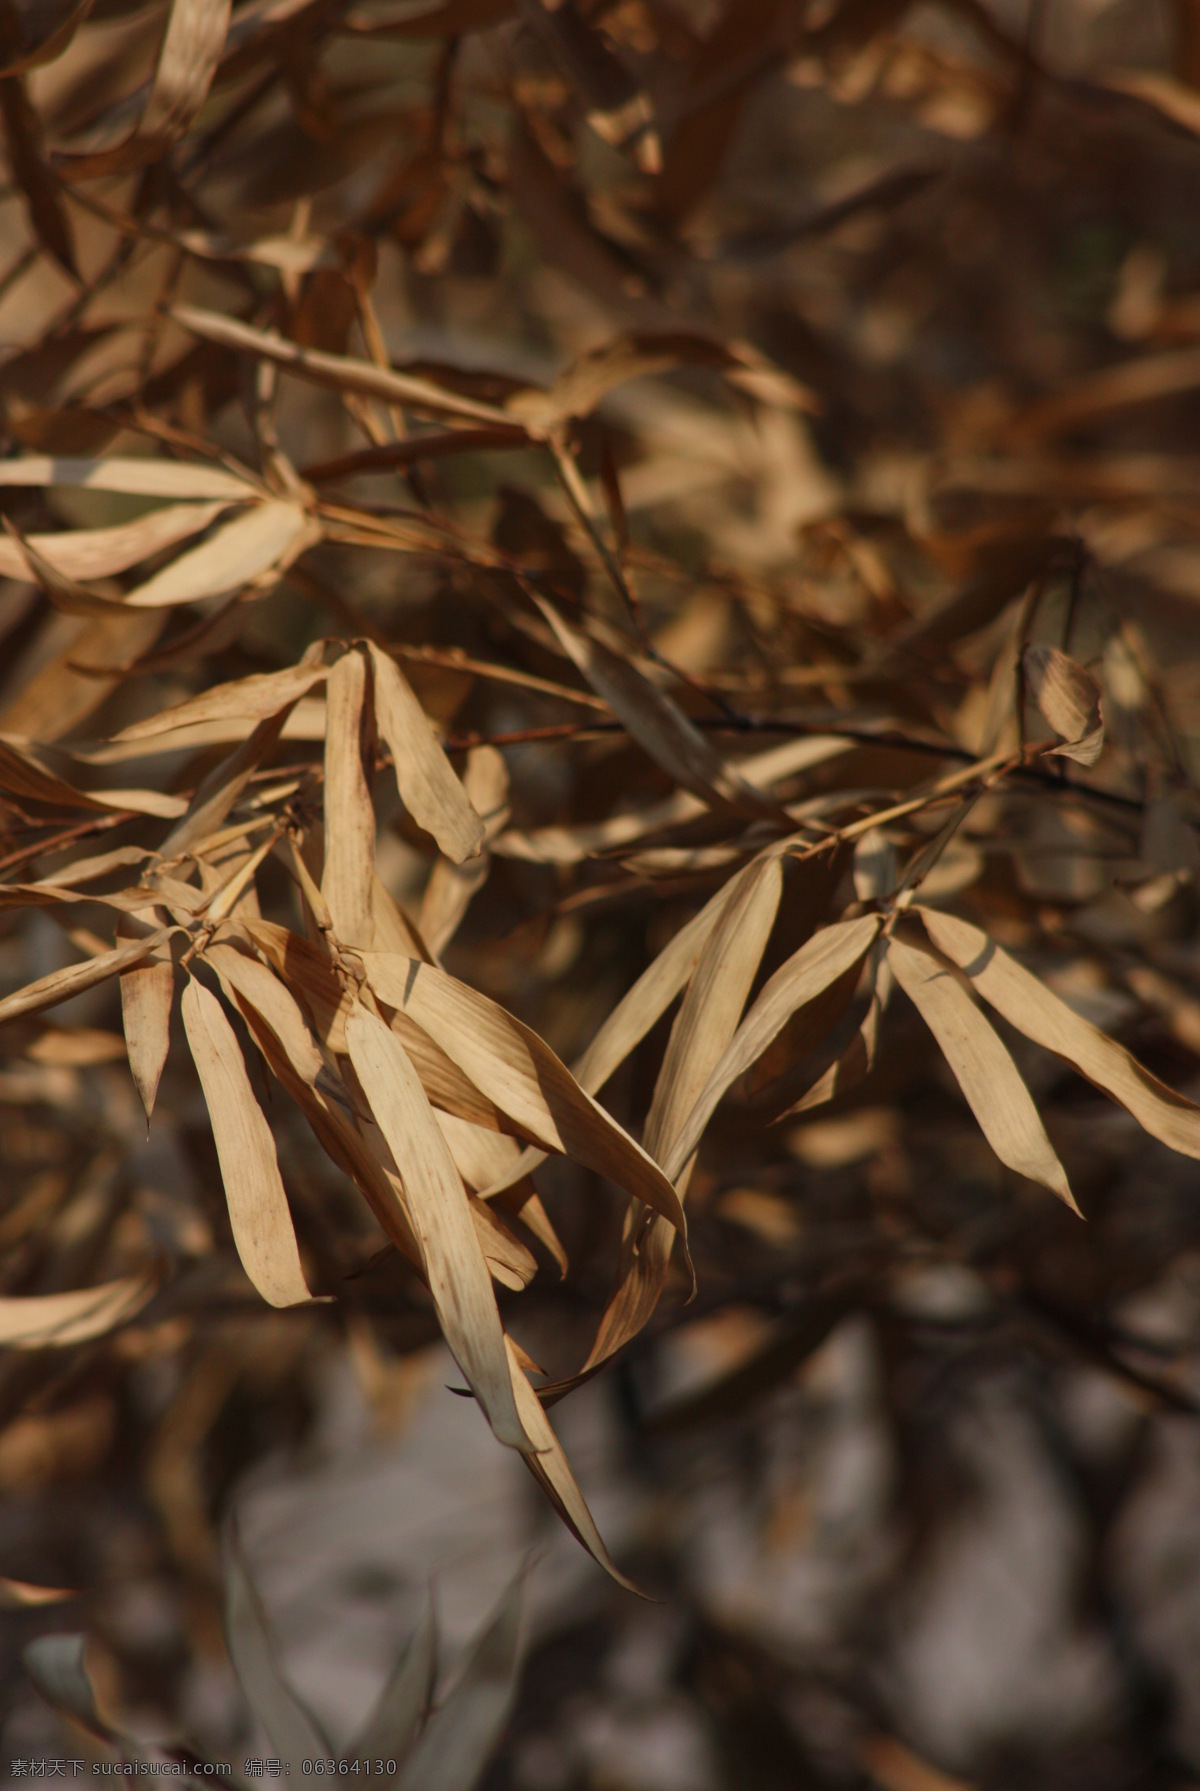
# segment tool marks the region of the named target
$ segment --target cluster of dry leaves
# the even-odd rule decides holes
[[[230,1252],[268,1306],[319,1305],[376,1353],[394,1302],[427,1342],[431,1313],[498,1441],[518,1451],[569,1528],[618,1579],[549,1412],[651,1325],[719,1305],[688,1235],[689,1186],[712,1207],[703,1141],[722,1102],[738,1139],[725,1217],[769,1244],[790,1239],[791,1195],[748,1185],[822,1106],[865,1112],[912,1004],[992,1152],[982,1173],[1022,1209],[1034,1182],[1078,1213],[1102,1174],[1056,1106],[1064,1063],[1175,1153],[1200,1158],[1200,1107],[1181,1092],[1200,1044],[1200,971],[1190,937],[1197,845],[1181,616],[1196,588],[1195,463],[1173,418],[1200,386],[1200,312],[1140,242],[1116,266],[1108,320],[1024,355],[1019,322],[961,278],[963,305],[990,305],[1004,376],[930,374],[918,338],[959,327],[905,284],[904,221],[951,189],[963,218],[1033,107],[1082,143],[1138,141],[1147,170],[1195,164],[1194,9],[1180,0],[1177,67],[1056,73],[998,11],[956,0],[923,38],[903,3],[700,5],[524,0],[171,0],[170,6],[4,0],[1,97],[8,166],[0,322],[5,337],[0,732],[3,1099],[25,1114],[6,1163],[0,1341],[34,1355],[0,1383],[6,1422],[31,1398],[64,1412],[111,1340],[118,1362],[183,1347],[210,1313],[246,1308]],[[899,117],[922,144],[781,216],[726,175],[767,82],[794,105]],[[191,1122],[188,1053],[205,1100],[229,1220],[163,1214],[136,1185],[129,1114],[99,1135],[83,1087],[114,1103],[119,1051],[151,1124]],[[821,1320],[768,1346],[757,1385],[790,1373],[905,1244],[891,1187],[870,1259],[827,1263],[808,1290]],[[552,1361],[520,1314],[555,1275],[576,1293]],[[810,322],[788,314],[779,269],[810,246]],[[1096,1330],[1090,1351],[1169,1397]],[[838,305],[855,310],[858,347],[837,339]],[[1113,1034],[1141,1031],[1160,1076]],[[844,233],[853,272],[819,261]],[[296,1146],[298,1115],[327,1164]],[[578,1173],[541,1180],[553,1155]]]

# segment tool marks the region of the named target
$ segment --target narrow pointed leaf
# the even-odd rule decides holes
[[[416,1630],[395,1665],[363,1730],[346,1752],[348,1760],[385,1759],[405,1760],[428,1713],[432,1700],[437,1669],[437,1629],[434,1605],[431,1598],[426,1604]]]
[[[160,1284],[158,1274],[134,1274],[85,1290],[35,1296],[0,1298],[0,1345],[24,1349],[63,1347],[101,1336],[135,1316],[148,1302]]]
[[[717,1104],[734,1082],[753,1064],[794,1014],[864,959],[882,924],[878,916],[865,916],[821,929],[769,979],[708,1079],[669,1154],[663,1170],[672,1178],[678,1175],[695,1150]]]
[[[923,907],[919,913],[933,944],[968,976],[977,992],[1023,1034],[1064,1059],[1129,1112],[1147,1132],[1183,1155],[1200,1159],[1200,1107],[1153,1076],[1124,1047],[1084,1019],[984,933],[956,917]]]
[[[435,838],[441,850],[457,864],[479,852],[484,836],[484,826],[441,747],[426,714],[394,660],[372,644],[370,651],[374,670],[377,725],[391,752],[399,794],[415,821]]]
[[[237,1250],[247,1274],[263,1298],[275,1307],[286,1307],[310,1300],[270,1128],[253,1093],[237,1037],[217,997],[193,978],[184,989],[181,1005],[185,1030],[209,1111]]]
[[[338,941],[363,949],[373,943],[372,886],[375,873],[375,817],[363,765],[362,734],[367,687],[366,667],[362,654],[352,651],[342,655],[330,672],[327,690],[327,726],[325,752],[324,813],[325,861],[321,887]]]
[[[427,1279],[447,1343],[500,1440],[523,1451],[534,1448],[517,1411],[491,1279],[468,1204],[467,1195],[412,1064],[398,1039],[376,1015],[356,1004],[346,1023],[346,1041],[351,1061],[399,1172],[411,1221],[420,1246]]]
[[[378,998],[414,1022],[460,1067],[480,1091],[541,1147],[567,1155],[605,1175],[665,1216],[686,1239],[686,1223],[677,1194],[657,1165],[577,1083],[546,1043],[492,1001],[433,966],[383,953],[364,953],[368,978]]]
[[[888,945],[887,961],[899,985],[911,999],[932,1032],[996,1156],[1016,1172],[1047,1187],[1078,1213],[1066,1174],[1048,1138],[1032,1098],[1006,1047],[956,974],[930,953],[893,938]]]

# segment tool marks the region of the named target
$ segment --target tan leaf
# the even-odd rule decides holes
[[[0,486],[75,487],[141,496],[244,503],[262,498],[260,490],[251,482],[207,463],[115,457],[96,459],[44,456],[0,458]]]
[[[74,1590],[41,1585],[8,1578],[0,1578],[0,1609],[34,1608],[61,1602],[78,1595]]]
[[[513,1389],[519,1414],[537,1452],[525,1456],[527,1464],[567,1526],[591,1555],[619,1585],[640,1595],[640,1589],[620,1572],[610,1556],[576,1481],[561,1445],[539,1400],[520,1365],[512,1339],[505,1337]]]
[[[880,929],[882,918],[872,915],[822,928],[774,973],[765,985],[709,1077],[664,1164],[665,1173],[674,1180],[692,1156],[719,1101],[732,1084],[754,1063],[794,1013],[815,999],[865,957]]]
[[[686,1225],[678,1195],[653,1160],[582,1090],[559,1059],[538,1036],[484,996],[431,965],[379,953],[363,953],[368,979],[378,998],[416,1024],[530,1140],[551,1151],[564,1154],[614,1181],[665,1216],[686,1239]]]
[[[142,961],[168,938],[172,929],[164,928],[146,937],[109,950],[82,963],[67,966],[37,980],[0,1001],[0,1024],[51,1007],[101,983]]]
[[[359,1186],[387,1237],[419,1268],[420,1252],[398,1190],[361,1135],[350,1094],[317,1045],[291,992],[265,964],[229,944],[213,943],[205,953],[271,1069],[305,1115],[323,1149]]]
[[[536,1449],[518,1414],[499,1315],[489,1273],[464,1188],[415,1071],[399,1040],[377,1016],[356,1004],[346,1023],[346,1043],[353,1066],[399,1172],[408,1212],[420,1246],[426,1276],[447,1343],[500,1441],[523,1451]]]
[[[299,664],[273,673],[259,674],[213,686],[195,696],[121,730],[112,737],[116,741],[140,741],[205,722],[229,719],[245,720],[250,726],[307,694],[328,675],[324,666]]]
[[[124,172],[156,159],[167,145],[181,137],[204,103],[218,65],[229,25],[232,0],[173,0],[145,110],[135,130],[125,140],[105,149],[66,158],[72,174],[83,178]]]
[[[753,862],[737,879],[703,948],[673,1026],[647,1118],[644,1139],[646,1150],[663,1162],[736,1029],[775,922],[783,886],[782,867],[773,852]],[[630,1231],[624,1255],[621,1283],[603,1316],[584,1372],[611,1356],[642,1329],[654,1311],[666,1283],[674,1235],[660,1218],[648,1216],[650,1223]],[[695,1159],[694,1153],[672,1177],[683,1200]]]
[[[1125,1048],[1084,1019],[984,933],[958,918],[922,907],[920,917],[935,947],[963,970],[981,996],[1023,1034],[1064,1059],[1129,1112],[1147,1132],[1183,1155],[1200,1159],[1200,1107],[1151,1075]]]
[[[367,699],[367,673],[363,655],[353,650],[344,654],[332,668],[328,680],[324,796],[324,835],[325,857],[321,888],[337,939],[345,944],[364,949],[373,943],[372,886],[375,873],[375,817],[363,764],[364,705]]]
[[[362,361],[302,347],[272,332],[260,331],[236,319],[188,306],[178,306],[171,313],[183,327],[205,340],[260,356],[312,383],[405,406],[433,416],[458,417],[499,425],[511,431],[514,421],[505,411],[463,396],[426,379]]]
[[[575,863],[592,854],[602,854],[677,825],[683,825],[706,812],[708,804],[685,791],[677,791],[664,800],[602,821],[570,827],[548,827],[530,831],[510,830],[495,841],[496,854],[542,863]],[[813,735],[737,762],[736,773],[758,789],[765,789],[795,774],[853,750],[855,743],[829,735]]]
[[[228,521],[210,537],[127,594],[123,605],[130,609],[168,607],[218,596],[239,589],[288,563],[318,536],[302,506],[281,501],[269,501],[252,506]]]
[[[253,1093],[237,1037],[217,997],[192,977],[184,989],[181,1003],[184,1026],[209,1111],[227,1200],[234,1240],[247,1275],[264,1299],[275,1307],[287,1307],[310,1300],[270,1128]]]
[[[486,849],[508,822],[508,771],[502,755],[492,746],[480,746],[469,751],[462,784],[469,801],[483,825],[484,845],[476,856],[458,865],[443,854],[434,864],[423,896],[420,917],[420,932],[430,951],[438,956],[455,935],[471,901],[486,880],[490,866],[490,852]]]
[[[479,852],[484,836],[483,824],[439,744],[425,712],[393,659],[372,644],[369,649],[374,670],[377,727],[391,751],[399,795],[416,822],[435,838],[441,850],[457,864]]]
[[[133,522],[107,528],[37,533],[25,537],[25,543],[56,572],[67,579],[84,580],[106,577],[125,570],[205,529],[225,507],[221,502],[167,505],[147,512]],[[0,575],[23,581],[28,575],[19,543],[10,538],[0,540]]]
[[[1065,743],[1056,752],[1086,765],[1094,763],[1103,749],[1104,729],[1101,713],[1101,689],[1095,678],[1068,655],[1053,647],[1031,645],[1025,649],[1022,662],[1028,691],[1044,719]]]
[[[16,1298],[0,1298],[0,1345],[23,1349],[63,1347],[101,1336],[134,1317],[148,1302],[159,1286],[158,1274],[133,1274],[86,1290]]]
[[[894,938],[888,944],[887,959],[899,985],[916,1006],[936,1040],[996,1156],[1017,1173],[1048,1187],[1074,1211],[1079,1213],[1062,1166],[1045,1131],[1032,1098],[1006,1047],[954,972],[944,967],[932,953]]]
[[[779,856],[773,853],[757,859],[739,875],[711,933],[702,948],[669,1039],[647,1119],[644,1140],[647,1151],[662,1162],[734,1033],[775,923],[783,888],[783,876]],[[687,1183],[687,1168],[674,1178],[678,1185]]]
[[[174,991],[174,969],[168,944],[156,948],[151,956],[121,976],[120,985],[123,1026],[130,1068],[149,1125],[159,1084],[169,1051],[170,1020]],[[129,918],[136,925],[156,922],[155,909],[145,908]]]

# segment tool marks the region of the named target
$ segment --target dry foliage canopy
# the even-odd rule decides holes
[[[1179,0],[1176,66],[1063,70],[999,8],[946,0],[921,34],[901,4],[539,0],[2,1],[0,95],[10,183],[3,201],[0,687],[0,1094],[13,1118],[4,1151],[0,1336],[3,1421],[34,1393],[54,1412],[149,1352],[203,1352],[209,1326],[294,1307],[295,1337],[343,1332],[400,1354],[442,1334],[498,1442],[519,1452],[566,1525],[620,1579],[550,1419],[553,1406],[645,1332],[749,1300],[783,1329],[705,1397],[714,1412],[779,1383],[856,1304],[876,1308],[915,1263],[954,1260],[1151,1399],[1181,1399],[1095,1316],[1160,1260],[1105,1248],[1106,1154],[1148,1138],[1200,1159],[1200,966],[1195,947],[1195,672],[1197,304],[1151,239],[1200,160],[1194,6]],[[999,252],[1043,263],[1069,188],[1092,182],[1127,230],[1099,315],[1084,275],[1055,323],[984,272]],[[814,171],[818,130],[864,151],[790,210],[738,168],[768,91],[774,131]],[[875,1157],[853,1217],[805,1256],[802,1175]],[[137,1180],[144,1122],[185,1138],[208,1189],[198,1202]]]

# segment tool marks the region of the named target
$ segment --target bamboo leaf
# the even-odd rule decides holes
[[[1124,1047],[1084,1019],[979,929],[956,917],[921,907],[918,912],[933,944],[967,976],[978,993],[1024,1035],[1061,1057],[1128,1111],[1147,1132],[1183,1155],[1200,1159],[1200,1106],[1170,1088],[1144,1068]]]
[[[315,1718],[283,1678],[265,1609],[242,1552],[235,1527],[231,1530],[225,1580],[225,1630],[230,1654],[243,1692],[279,1756],[293,1775],[299,1774],[303,1761],[327,1760],[333,1752]]]
[[[415,1071],[400,1042],[381,1020],[362,1006],[354,1006],[346,1023],[346,1042],[352,1064],[398,1170],[411,1223],[420,1246],[425,1272],[447,1343],[500,1441],[524,1451],[535,1449],[517,1411],[494,1292],[464,1188]]]
[[[652,1159],[581,1089],[567,1069],[538,1036],[485,997],[431,965],[382,953],[363,953],[368,979],[378,998],[414,1022],[452,1059],[491,1102],[539,1146],[568,1156],[610,1178],[664,1215],[686,1241],[686,1224],[677,1193]]]
[[[399,793],[416,822],[434,836],[443,853],[457,864],[478,854],[484,838],[484,826],[445,755],[424,712],[395,661],[372,644],[370,652],[374,672],[377,725],[390,750]]]
[[[385,1759],[406,1760],[431,1706],[437,1669],[437,1624],[432,1598],[426,1604],[417,1627],[393,1669],[362,1731],[344,1754],[348,1760]]]
[[[915,948],[894,937],[888,944],[887,961],[899,985],[911,999],[932,1032],[996,1156],[1018,1173],[1047,1187],[1078,1213],[1064,1170],[1048,1138],[1032,1098],[1004,1044],[953,971],[946,969],[930,951]]]
[[[520,1660],[520,1636],[526,1575],[522,1572],[505,1594],[488,1626],[474,1643],[454,1687],[424,1727],[406,1760],[398,1781],[399,1791],[473,1791],[495,1750],[515,1701]]]
[[[875,915],[841,922],[820,930],[769,979],[709,1077],[664,1163],[665,1174],[674,1179],[690,1159],[716,1106],[729,1087],[754,1063],[794,1013],[815,999],[866,956],[883,922]]]
[[[373,944],[372,887],[375,874],[375,817],[363,764],[362,738],[367,690],[366,666],[362,654],[352,651],[343,655],[333,667],[328,680],[324,794],[325,860],[321,888],[338,941],[361,949]]]
[[[101,1336],[132,1319],[148,1302],[161,1283],[156,1272],[129,1275],[86,1290],[0,1299],[0,1345],[22,1349],[65,1347]]]
[[[209,1111],[238,1255],[251,1281],[267,1303],[280,1308],[306,1302],[312,1298],[305,1279],[270,1129],[253,1093],[237,1037],[218,999],[192,977],[181,997],[184,1026]]]

